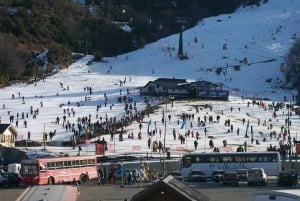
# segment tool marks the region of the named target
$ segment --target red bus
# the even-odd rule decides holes
[[[76,182],[83,183],[90,179],[97,178],[97,163],[96,156],[75,156],[73,157],[62,157],[50,158],[30,159],[26,159],[21,161],[21,169],[20,173],[22,178],[20,183],[27,185],[31,185],[46,184],[50,185],[63,183]]]

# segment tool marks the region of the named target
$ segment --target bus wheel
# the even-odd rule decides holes
[[[80,177],[80,181],[79,179],[80,184],[82,184],[86,182],[87,180],[87,176],[84,174],[83,173]]]
[[[49,177],[48,181],[48,185],[54,185],[54,178],[53,177]]]

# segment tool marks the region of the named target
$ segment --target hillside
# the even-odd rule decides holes
[[[41,78],[46,74],[52,71],[54,67],[58,66],[61,68],[67,67],[73,60],[71,52],[95,55],[95,59],[100,60],[104,56],[114,56],[137,49],[142,48],[149,43],[178,32],[182,27],[189,28],[193,26],[201,19],[206,17],[218,15],[222,13],[231,13],[241,6],[255,5],[260,6],[259,0],[230,0],[225,3],[221,0],[201,1],[192,0],[188,2],[179,0],[175,1],[163,0],[165,1],[154,1],[150,0],[144,1],[135,0],[127,1],[115,1],[111,0],[101,1],[96,1],[88,0],[84,5],[70,1],[60,0],[43,0],[39,1],[27,0],[4,0],[0,2],[0,40],[3,41],[0,45],[0,82],[6,84],[10,81],[18,79],[30,79],[34,76]],[[49,49],[49,54],[47,62],[37,59],[35,54],[45,49]],[[46,64],[46,68],[40,68]]]
[[[173,138],[173,128],[177,135],[184,135],[188,130],[200,133],[198,152],[209,152],[213,151],[207,146],[209,139],[213,139],[216,146],[222,147],[223,140],[227,140],[228,145],[234,150],[240,144],[248,143],[249,151],[265,150],[270,144],[277,146],[282,136],[281,128],[290,129],[291,139],[296,138],[300,131],[298,115],[287,107],[279,108],[277,112],[271,104],[281,103],[288,105],[295,102],[296,91],[283,88],[285,77],[285,72],[281,70],[280,65],[294,42],[293,36],[299,34],[299,14],[300,1],[291,1],[273,0],[267,4],[239,9],[231,14],[226,14],[208,18],[199,22],[194,28],[183,30],[183,50],[190,59],[182,60],[177,58],[179,34],[175,34],[147,45],[141,49],[113,57],[104,57],[102,62],[92,62],[93,56],[86,56],[75,62],[67,68],[59,71],[55,74],[31,84],[19,83],[0,89],[2,108],[0,112],[1,123],[9,123],[12,115],[15,119],[11,123],[16,126],[19,134],[18,139],[27,140],[29,131],[31,140],[42,142],[44,133],[49,134],[47,141],[58,142],[69,142],[73,137],[84,138],[100,134],[94,125],[100,124],[106,128],[110,121],[117,121],[121,123],[127,118],[131,118],[141,114],[148,102],[156,108],[150,115],[145,114],[140,122],[133,120],[131,124],[124,125],[123,129],[124,141],[117,140],[122,129],[105,131],[101,135],[108,143],[108,154],[135,152],[151,152],[147,145],[149,137],[154,141],[166,141],[166,146],[172,150],[172,154],[178,154],[178,150],[193,149],[195,137],[186,138],[186,144],[182,145],[179,140]],[[229,102],[195,100],[189,101],[175,100],[173,108],[170,104],[161,104],[165,97],[149,97],[147,100],[139,95],[139,88],[160,77],[186,79],[190,81],[203,80],[221,84],[230,91]],[[48,150],[61,151],[75,154],[79,151],[70,147],[58,147],[48,146]],[[221,120],[208,123],[204,126],[198,124],[197,119],[204,120],[204,116],[211,116],[215,119],[219,115]],[[195,118],[190,120],[182,129],[182,113],[194,114]],[[81,145],[84,153],[94,153],[95,148],[93,143]],[[151,130],[157,129],[157,134],[151,138],[148,133],[148,125],[151,120]],[[164,113],[170,114],[172,118],[165,125],[162,121]],[[233,126],[233,132],[228,132],[228,127],[223,123],[230,119]],[[245,134],[252,125],[253,131],[250,137],[246,139]],[[49,139],[50,132],[57,131],[53,139]],[[270,138],[270,132],[276,132],[276,137]],[[119,101],[120,97],[126,97],[128,101]],[[133,140],[127,137],[131,132],[134,136]],[[142,135],[141,139],[136,138],[140,130]],[[43,147],[30,147],[30,150],[39,149]],[[208,131],[208,135],[203,134],[205,127]],[[199,107],[199,113],[195,112],[195,107]],[[223,48],[224,43],[228,44],[227,49]],[[242,123],[250,121],[248,126]],[[289,118],[291,125],[286,125]],[[255,139],[260,143],[255,145]],[[138,128],[141,122],[142,128]],[[276,31],[280,26],[280,31]]]

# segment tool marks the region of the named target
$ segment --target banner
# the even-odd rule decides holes
[[[181,127],[182,130],[185,126],[186,122],[186,121],[187,120],[183,120]]]
[[[96,147],[95,153],[96,151],[96,155],[104,155],[105,153],[105,144],[103,143],[99,143],[97,145],[96,143],[95,149]]]
[[[300,154],[300,143],[297,143],[296,146],[296,153],[299,154]]]

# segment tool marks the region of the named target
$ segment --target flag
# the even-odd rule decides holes
[[[186,120],[184,119],[182,123],[181,128],[182,130],[184,128],[186,124]]]

